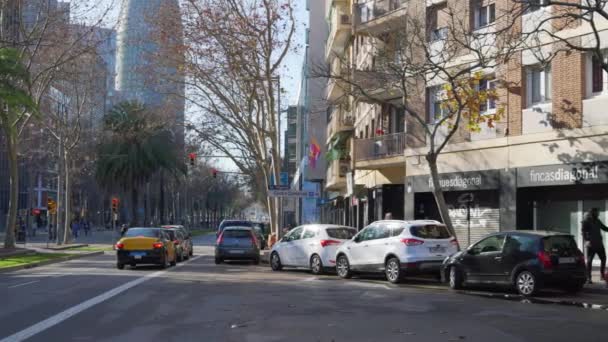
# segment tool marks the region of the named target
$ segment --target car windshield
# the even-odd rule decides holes
[[[410,233],[414,236],[419,238],[428,239],[447,239],[451,237],[451,235],[446,226],[442,225],[424,225],[420,226],[414,226],[410,228]]]
[[[326,229],[327,235],[331,238],[347,240],[352,238],[356,235],[357,231],[355,229],[346,227],[337,227],[335,228],[328,228]]]
[[[127,237],[147,237],[158,238],[159,236],[159,230],[154,228],[131,228],[129,229],[128,229],[124,236]]]
[[[543,238],[543,243],[544,251],[548,253],[561,255],[564,254],[570,254],[578,249],[577,245],[572,237],[567,235],[560,235],[558,236],[551,236]]]
[[[226,230],[225,229],[223,236],[226,238],[251,238],[251,235],[250,230],[230,229]]]

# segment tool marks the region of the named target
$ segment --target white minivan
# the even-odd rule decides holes
[[[375,222],[361,230],[355,237],[339,246],[336,255],[336,271],[341,278],[349,278],[353,272],[384,272],[388,280],[393,283],[398,283],[405,274],[435,274],[439,277],[442,263],[445,258],[455,253],[459,250],[458,242],[450,233],[446,226],[437,221],[426,220],[408,221],[387,220]]]
[[[327,268],[335,268],[336,262],[335,258],[337,249],[340,244],[351,239],[358,232],[355,228],[337,225],[315,224],[298,226],[293,229],[272,247],[270,254],[270,263],[272,270],[277,271],[285,267],[305,268],[310,270],[315,274],[322,274]]]

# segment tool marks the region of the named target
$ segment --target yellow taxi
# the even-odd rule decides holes
[[[120,240],[116,243],[115,247],[117,258],[117,269],[123,269],[126,264],[134,267],[139,264],[154,264],[159,265],[165,269],[169,263],[173,267],[177,260],[177,255],[175,245],[168,235],[167,232],[160,228],[138,228],[134,227],[128,229]]]

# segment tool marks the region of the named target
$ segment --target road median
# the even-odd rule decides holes
[[[74,254],[46,253],[35,253],[21,256],[9,257],[0,259],[0,273],[5,273],[19,270],[32,268],[82,258],[104,254],[104,251],[93,252]]]

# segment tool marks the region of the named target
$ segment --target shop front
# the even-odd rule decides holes
[[[493,170],[483,170],[485,171],[446,173],[440,175],[440,183],[443,189],[450,216],[459,242],[463,246],[467,246],[488,234],[500,231],[502,227],[510,226],[511,212],[509,204],[514,193],[512,172]],[[406,219],[429,219],[442,221],[432,192],[433,186],[432,181],[429,175],[407,177],[407,187],[405,197],[405,207]]]
[[[517,224],[519,229],[547,230],[564,232],[574,235],[579,245],[582,246],[582,240],[581,223],[586,212],[593,208],[598,208],[600,212],[600,220],[606,224],[608,208],[608,163],[603,162],[595,163],[565,164],[521,168],[517,169]],[[608,244],[608,237],[604,240]]]

